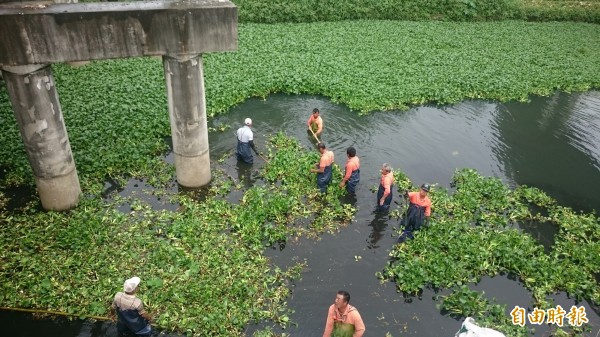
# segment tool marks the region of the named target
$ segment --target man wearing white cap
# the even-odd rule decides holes
[[[136,336],[150,336],[152,331],[150,323],[152,320],[151,316],[145,311],[141,300],[135,296],[140,282],[140,277],[133,277],[124,281],[124,292],[118,292],[115,296],[111,308],[111,314],[114,315],[116,310],[117,318],[117,328],[121,336],[122,335],[134,334]]]
[[[253,141],[253,133],[251,129],[252,124],[252,120],[250,118],[246,118],[244,122],[245,125],[238,129],[236,133],[237,139],[237,146],[236,153],[237,159],[249,164],[253,164],[253,156],[250,150],[252,149],[258,156],[258,151],[257,151]]]

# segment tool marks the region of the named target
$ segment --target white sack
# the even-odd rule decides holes
[[[464,321],[462,325],[460,330],[455,334],[455,337],[507,337],[502,333],[492,329],[480,327],[475,324],[473,318],[467,317]]]

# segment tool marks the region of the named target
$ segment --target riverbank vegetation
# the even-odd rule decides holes
[[[200,203],[193,193],[160,192],[160,196],[169,203],[179,205],[177,211],[154,209],[157,205],[136,197],[126,198],[115,196],[109,199],[84,197],[77,209],[67,212],[38,212],[35,201],[17,212],[0,211],[0,307],[27,308],[66,313],[79,317],[106,316],[113,294],[122,289],[123,280],[135,274],[143,279],[141,295],[148,311],[156,316],[156,324],[159,328],[195,336],[236,336],[250,322],[268,320],[284,326],[289,323],[289,309],[285,307],[289,279],[295,277],[304,265],[301,261],[287,271],[273,267],[264,254],[265,247],[283,244],[289,239],[302,235],[315,236],[325,231],[334,232],[352,220],[355,209],[338,201],[344,191],[334,187],[323,197],[316,188],[315,175],[308,171],[318,162],[318,153],[303,148],[295,141],[279,133],[270,139],[268,162],[261,170],[264,183],[244,190],[243,183],[217,170],[214,181]],[[233,191],[244,192],[240,202],[229,202],[226,197]],[[334,184],[342,179],[340,169],[334,169]],[[123,207],[132,209],[129,213],[120,212]]]
[[[290,22],[299,23],[327,21],[356,20],[366,19],[370,20],[437,21],[482,21],[514,19],[536,21],[578,21],[596,23],[600,23],[600,2],[596,0],[577,1],[559,0],[468,0],[458,1],[436,0],[423,1],[417,0],[331,0],[327,1],[319,0],[232,0],[239,8],[239,22],[266,23],[273,23]]]

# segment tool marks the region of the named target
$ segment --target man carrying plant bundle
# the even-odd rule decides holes
[[[345,168],[345,174],[339,186],[341,188],[345,186],[347,191],[350,195],[355,195],[355,190],[358,183],[360,179],[360,164],[359,157],[356,156],[356,149],[353,147],[347,147],[347,157],[348,157]]]
[[[236,133],[237,139],[237,145],[236,152],[237,160],[240,161],[240,160],[248,164],[253,164],[253,156],[250,150],[252,149],[258,156],[258,151],[257,151],[253,141],[253,133],[251,129],[252,124],[252,120],[250,118],[246,118],[244,122],[245,125],[239,128]]]
[[[118,292],[115,296],[111,308],[111,316],[117,315],[117,330],[121,336],[127,336],[132,334],[136,336],[150,336],[152,331],[150,323],[152,320],[151,316],[145,311],[142,302],[135,294],[137,292],[140,281],[140,277],[133,277],[124,281],[124,292]]]
[[[401,222],[401,226],[405,227],[403,232],[399,239],[400,240],[413,237],[413,232],[421,228],[423,224],[428,225],[431,212],[431,201],[428,196],[430,189],[430,185],[426,184],[422,184],[419,192],[405,192],[405,197],[407,197],[409,201],[409,205],[404,218]]]
[[[356,308],[349,304],[350,299],[350,295],[347,291],[341,290],[337,292],[334,304],[330,306],[328,311],[325,329],[322,337],[362,337],[366,329],[362,319]]]
[[[326,193],[328,186],[331,182],[332,178],[332,167],[334,160],[334,154],[332,151],[326,150],[326,146],[322,143],[318,143],[317,147],[321,155],[319,163],[314,165],[318,168],[312,168],[311,171],[313,173],[317,173],[317,187],[320,189],[321,193]]]

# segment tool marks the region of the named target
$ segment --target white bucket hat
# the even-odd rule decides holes
[[[126,280],[124,283],[124,290],[126,293],[130,293],[134,291],[135,291],[140,282],[141,281],[139,277],[136,276]]]

